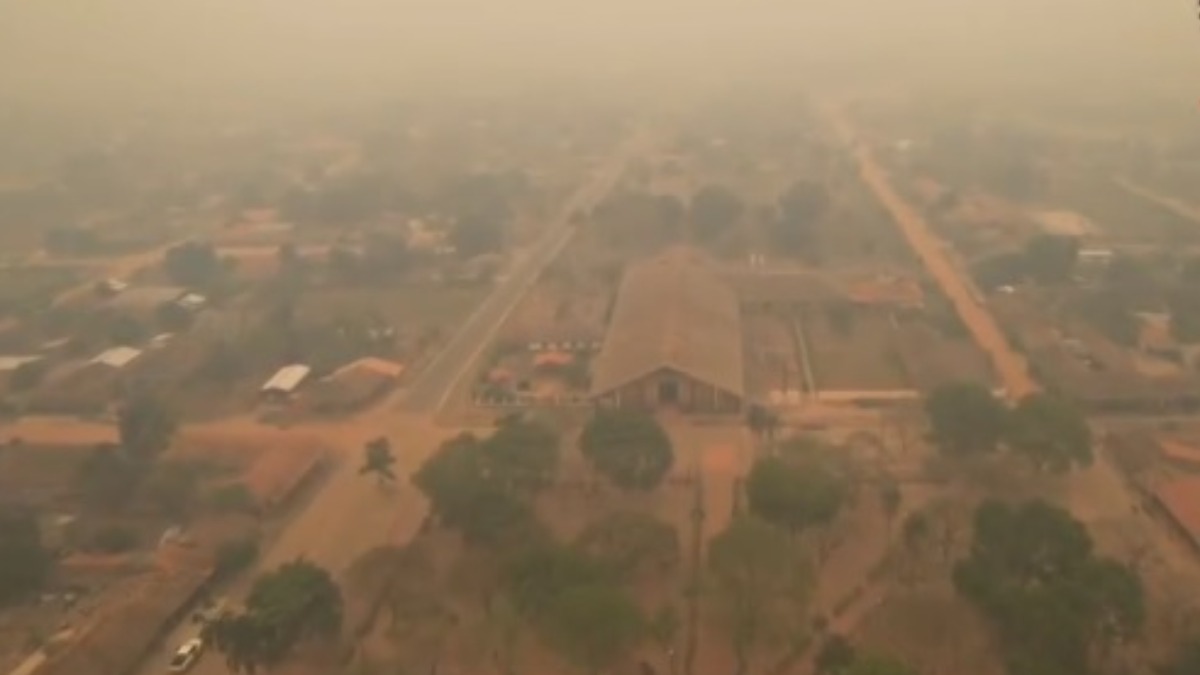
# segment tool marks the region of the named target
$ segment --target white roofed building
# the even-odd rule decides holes
[[[311,367],[301,364],[291,364],[281,368],[262,386],[261,391],[264,395],[279,397],[287,397],[295,392],[311,373]]]
[[[92,359],[91,363],[103,365],[118,369],[123,368],[131,363],[141,355],[142,351],[137,349],[125,346],[119,346],[103,351]]]

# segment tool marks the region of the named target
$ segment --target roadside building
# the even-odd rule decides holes
[[[290,398],[311,373],[311,367],[301,364],[291,364],[281,368],[262,386],[261,393],[269,399],[282,400]]]
[[[737,413],[742,409],[745,393],[741,323],[737,296],[698,254],[686,249],[678,249],[628,267],[622,280],[604,343],[593,364],[591,396],[596,404],[604,406],[678,410],[703,413]]]
[[[351,411],[372,403],[393,388],[404,371],[404,365],[374,357],[367,357],[346,365],[319,381],[308,389],[305,396],[306,407],[311,411],[322,414],[333,414]]]

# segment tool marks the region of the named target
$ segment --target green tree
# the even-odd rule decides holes
[[[208,288],[224,276],[224,268],[214,248],[209,244],[198,242],[187,242],[167,249],[164,260],[164,269],[169,278],[175,283],[183,286],[199,288]]]
[[[711,243],[730,230],[741,216],[745,208],[741,199],[729,188],[719,185],[706,185],[699,190],[693,198],[691,205],[691,218],[695,235],[700,241]]]
[[[830,523],[835,517],[848,496],[848,485],[844,477],[831,463],[820,458],[807,459],[803,461],[789,461],[779,456],[759,459],[752,468],[746,480],[746,490],[750,511],[764,520],[794,533]]]
[[[330,640],[338,636],[342,627],[343,609],[340,589],[326,570],[304,560],[294,560],[260,577],[251,589],[243,611],[221,617],[205,626],[205,637],[226,659],[228,667],[235,672],[253,673],[260,668],[268,669],[282,663],[299,644],[318,639]]]
[[[151,461],[168,448],[177,428],[177,421],[174,415],[158,397],[143,393],[134,396],[121,407],[118,414],[118,429],[121,447],[128,457],[138,462],[146,463]]]
[[[889,476],[881,483],[879,495],[881,505],[887,518],[888,533],[890,538],[893,525],[895,518],[898,514],[903,501],[903,494],[899,484],[895,480]]]
[[[652,415],[636,411],[601,410],[595,413],[584,428],[580,441],[582,453],[592,466],[619,487],[628,490],[652,490],[660,484],[674,463],[674,451],[669,437]]]
[[[141,488],[142,495],[160,511],[171,518],[182,519],[190,515],[196,504],[200,488],[201,467],[194,464],[181,462],[158,462],[149,472]]]
[[[84,504],[91,508],[102,510],[114,510],[125,506],[132,497],[145,474],[144,467],[128,459],[115,445],[101,444],[93,448],[86,459],[80,464],[75,477],[75,488]]]
[[[770,222],[769,237],[775,248],[788,253],[802,254],[810,258],[815,257],[819,243],[818,234],[820,223],[830,208],[830,199],[827,191],[821,184],[811,181],[796,181],[779,199],[777,217]]]
[[[554,431],[541,422],[520,417],[504,420],[485,442],[482,451],[490,474],[503,490],[524,494],[533,494],[547,487],[552,483],[557,471],[560,454],[560,439]]]
[[[630,511],[623,511],[605,517],[588,525],[576,540],[575,546],[593,560],[625,578],[666,573],[676,568],[681,559],[681,549],[678,534],[674,527],[647,514]]]
[[[1200,672],[1200,638],[1194,638],[1184,643],[1177,651],[1171,661],[1157,669],[1158,675],[1193,675]]]
[[[660,607],[649,620],[646,628],[648,637],[662,650],[667,657],[670,665],[669,671],[670,675],[675,675],[675,662],[676,646],[682,622],[678,609],[674,605],[668,604]]]
[[[106,337],[112,344],[126,346],[136,345],[145,340],[148,334],[147,328],[134,317],[123,314],[110,316],[106,328]]]
[[[730,635],[737,663],[737,674],[746,673],[755,650],[769,642],[794,645],[804,638],[807,625],[805,614],[811,590],[812,576],[806,557],[800,554],[795,542],[783,532],[758,519],[742,517],[735,520],[709,543],[707,560],[717,607]]]
[[[1068,471],[1073,465],[1086,466],[1092,462],[1092,436],[1085,417],[1072,403],[1056,395],[1036,392],[1026,397],[1019,402],[1011,414],[1007,441],[1012,450],[1025,456],[1040,470],[1059,472]]]
[[[1130,302],[1124,295],[1105,290],[1081,292],[1075,303],[1075,309],[1079,316],[1109,340],[1121,346],[1130,347],[1136,346],[1140,337],[1141,325],[1136,315],[1130,307]]]
[[[970,272],[977,285],[986,291],[991,291],[1002,286],[1008,286],[1017,284],[1025,280],[1027,275],[1027,257],[1020,251],[1006,251],[989,255],[979,259],[971,265]]]
[[[1041,283],[1061,283],[1070,280],[1074,272],[1079,250],[1079,241],[1075,237],[1045,234],[1040,234],[1027,241],[1024,250],[1025,267],[1029,275],[1035,280]]]
[[[925,410],[930,420],[932,441],[946,454],[965,456],[990,452],[996,449],[1003,438],[1007,427],[1007,409],[984,385],[973,383],[951,383],[933,389],[925,399]]]
[[[509,561],[505,570],[505,584],[509,595],[518,609],[529,617],[545,616],[556,599],[570,589],[587,587],[611,582],[611,573],[579,551],[558,545],[551,541],[545,541],[520,552]]]
[[[222,542],[216,550],[214,576],[218,579],[225,580],[249,568],[259,555],[259,545],[257,539],[251,536],[247,536]]]
[[[0,558],[3,562],[0,566],[0,607],[13,603],[36,591],[45,583],[52,569],[53,557],[43,546],[38,525],[33,515],[27,512],[5,509],[0,511]]]
[[[903,661],[892,657],[879,654],[858,652],[851,663],[841,671],[834,671],[834,675],[918,675],[918,671]]]
[[[1135,636],[1145,620],[1140,578],[1119,563],[1095,556],[1087,529],[1063,509],[1038,501],[1012,506],[989,500],[976,509],[971,555],[955,567],[954,581],[959,593],[978,606],[994,622],[1003,644],[1009,669],[1014,675],[1089,672],[1091,655],[1103,652],[1103,648]]]
[[[393,468],[396,462],[396,458],[393,454],[390,441],[385,436],[380,436],[366,443],[364,447],[364,461],[359,470],[360,475],[374,474],[380,484],[394,484],[397,479]]]
[[[843,636],[835,633],[823,642],[815,658],[814,664],[817,675],[838,675],[854,664],[857,654],[855,647]]]
[[[636,604],[621,590],[609,584],[595,584],[569,588],[555,598],[548,607],[544,621],[545,630],[550,643],[569,659],[588,673],[597,674],[611,667],[637,647],[646,635],[646,622]]]
[[[1170,329],[1173,337],[1180,342],[1189,343],[1200,342],[1200,289],[1193,287],[1182,287],[1173,290],[1167,295],[1166,302],[1170,317]]]
[[[468,434],[460,436],[445,443],[434,456],[427,460],[412,480],[430,501],[434,512],[447,526],[460,530],[468,541],[479,544],[519,546],[530,541],[539,541],[544,534],[530,506],[505,488],[506,483],[496,480],[492,471],[486,443]]]

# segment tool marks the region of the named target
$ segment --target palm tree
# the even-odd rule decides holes
[[[359,472],[362,475],[371,473],[375,474],[380,485],[392,484],[397,480],[393,468],[397,460],[392,451],[390,442],[386,437],[380,436],[368,442],[364,447],[364,462]]]

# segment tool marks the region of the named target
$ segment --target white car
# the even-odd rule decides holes
[[[193,638],[183,643],[176,651],[169,662],[168,669],[170,672],[179,673],[185,672],[194,666],[203,651],[203,641],[198,638]]]

